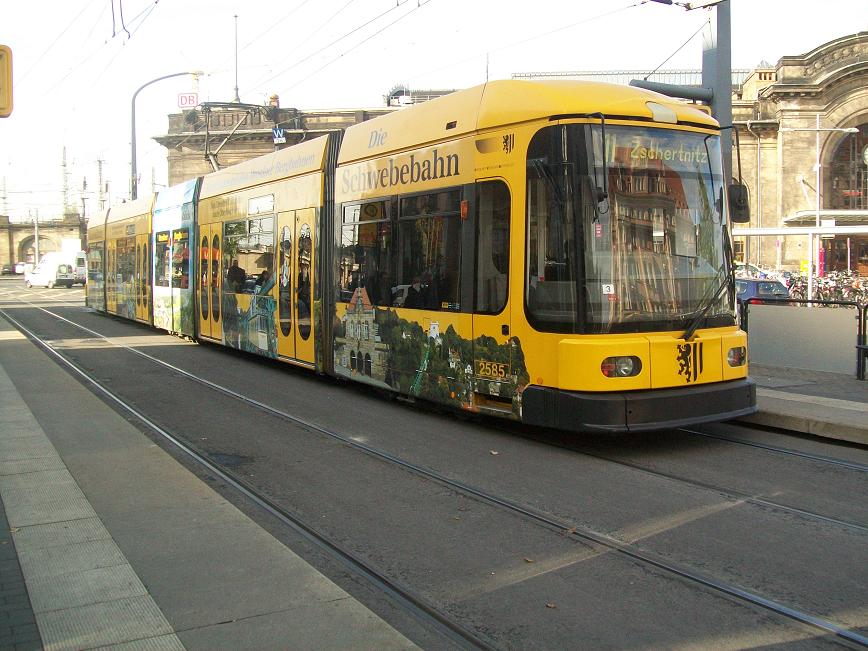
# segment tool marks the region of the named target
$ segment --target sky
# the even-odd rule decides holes
[[[17,221],[60,218],[64,183],[62,161],[65,148],[69,203],[96,215],[99,168],[109,204],[126,199],[129,193],[132,95],[156,77],[200,70],[203,76],[182,75],[146,86],[136,98],[137,169],[140,175],[139,196],[164,186],[167,178],[166,150],[151,138],[167,133],[169,114],[180,112],[178,95],[196,91],[200,101],[232,101],[237,83],[240,101],[264,105],[272,93],[280,95],[281,106],[309,109],[382,107],[387,93],[398,84],[415,89],[459,89],[529,71],[700,69],[702,45],[714,9],[692,9],[643,0],[536,0],[530,3],[513,0],[144,0],[6,0],[0,4],[0,43],[13,48],[13,115],[0,121],[0,212]],[[731,0],[732,68],[752,68],[763,60],[774,64],[783,56],[800,55],[841,36],[868,30],[868,4],[863,0]]]

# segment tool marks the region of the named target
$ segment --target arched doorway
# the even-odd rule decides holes
[[[846,135],[838,144],[829,162],[824,187],[823,206],[825,210],[858,211],[868,210],[868,122],[858,126],[859,132]],[[868,276],[868,234],[841,235],[823,240],[824,272],[856,272],[862,276]],[[868,217],[856,214],[850,215],[845,213],[835,217],[837,225],[861,225],[868,224]]]
[[[825,199],[825,208],[851,210],[868,210],[868,123],[859,126],[859,133],[849,134],[838,144],[830,163],[829,178],[831,191]]]
[[[36,257],[35,236],[30,236],[21,240],[18,246],[17,257],[17,261],[33,264],[37,263]],[[54,252],[58,250],[54,241],[40,235],[39,240],[39,257],[49,252]]]

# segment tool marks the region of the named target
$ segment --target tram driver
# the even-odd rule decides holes
[[[236,293],[242,292],[246,281],[246,271],[238,265],[238,260],[233,258],[231,265],[227,270],[226,277],[226,282],[230,291]]]

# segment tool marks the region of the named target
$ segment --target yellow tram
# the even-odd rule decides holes
[[[736,322],[727,201],[717,123],[699,108],[640,89],[585,82],[495,81],[418,105],[204,176],[193,201],[194,243],[191,256],[196,337],[283,360],[326,373],[462,409],[506,416],[534,424],[578,431],[638,431],[732,418],[755,411],[755,389],[746,369],[746,336]],[[89,288],[88,301],[96,308],[133,319],[110,308],[108,283]]]

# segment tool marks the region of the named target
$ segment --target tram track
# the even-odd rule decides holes
[[[765,444],[708,432],[703,432],[685,428],[681,428],[678,430],[691,434],[735,444],[792,456],[816,462],[847,468],[861,472],[868,472],[868,465],[839,459],[832,457],[805,452],[793,449]]]
[[[325,435],[345,445],[494,506],[529,519],[547,528],[574,536],[592,545],[659,569],[732,598],[759,607],[859,646],[868,647],[868,638],[824,618],[793,608],[736,585],[715,578],[589,527],[577,527],[571,522],[560,519],[431,470],[307,420],[285,412],[189,372],[101,334],[32,303],[31,306],[86,332],[152,361],[194,382],[311,431]],[[86,373],[51,345],[0,309],[1,313],[30,338],[106,395],[111,395],[111,400],[143,422],[178,447],[185,445],[156,424],[149,424],[149,419]],[[213,471],[231,479],[230,485],[244,486],[255,495],[255,489],[229,471],[220,468],[191,448],[183,451]],[[855,527],[853,524],[755,498],[755,503],[784,509],[842,526]],[[585,454],[678,481],[688,480],[645,468],[639,465],[578,450]],[[691,481],[691,485],[728,494],[717,487]],[[477,640],[472,632],[467,642],[485,648],[485,640]],[[316,535],[316,529],[297,523],[309,535]],[[730,498],[746,501],[750,496],[736,495],[729,491]],[[423,611],[437,608],[423,603],[421,607]],[[865,527],[855,525],[856,530],[865,531]],[[451,634],[464,635],[460,630]],[[264,504],[269,499],[263,496]]]
[[[750,493],[731,488],[725,488],[713,483],[696,480],[674,473],[661,471],[640,463],[628,461],[612,456],[599,453],[584,447],[572,445],[562,445],[548,441],[547,444],[597,459],[639,471],[655,477],[674,481],[698,488],[715,492],[735,503],[740,502],[774,509],[856,531],[868,534],[868,526],[856,522],[828,516],[812,511],[795,507],[779,502],[759,497]],[[868,471],[868,467],[847,462],[833,464],[859,471]],[[795,455],[811,459],[811,455]],[[835,459],[828,458],[831,462]]]
[[[698,436],[799,458],[806,460],[850,469],[862,472],[868,472],[868,464],[864,464],[837,458],[769,444],[752,441],[716,433],[706,432],[688,428],[678,428],[677,431]],[[625,465],[675,479],[691,482],[683,478],[655,471],[646,467],[632,464],[610,457],[596,455],[588,450],[570,447],[565,448],[588,454],[604,460]],[[104,336],[31,302],[23,300],[16,294],[13,298],[34,308],[43,311],[51,316],[65,321],[76,327],[102,338],[109,339]],[[131,347],[113,342],[114,344],[159,363],[163,362]],[[813,515],[810,511],[802,511],[774,502],[768,502],[768,505]],[[717,486],[698,483],[695,485],[725,492],[729,490]],[[72,303],[63,299],[54,299],[73,307],[80,307],[80,304]],[[732,494],[740,499],[748,495],[733,490]],[[829,520],[847,525],[846,521]],[[824,516],[818,515],[822,519],[829,519]],[[866,529],[860,525],[854,525],[859,528]]]
[[[337,561],[346,568],[381,591],[414,617],[432,626],[446,638],[463,647],[491,650],[496,648],[443,613],[409,588],[393,580],[359,557],[346,547],[336,542],[276,503],[245,480],[216,463],[155,422],[74,363],[4,310],[0,308],[0,314],[32,341],[111,402],[134,418],[185,455],[196,464],[214,475],[248,500]],[[185,371],[175,370],[189,377]],[[64,321],[73,323],[61,316]]]
[[[774,509],[868,534],[868,525],[832,517],[765,498],[743,491],[689,478],[679,474],[657,470],[646,465],[602,454],[585,447],[572,445],[560,445],[549,441],[548,444],[604,461],[643,472],[649,475],[686,484],[698,488],[715,492],[734,503],[741,502]],[[404,461],[351,439],[322,428],[315,424],[273,408],[266,404],[200,377],[133,347],[115,341],[93,330],[34,304],[29,305],[92,335],[188,378],[211,389],[242,401],[311,430],[327,435],[349,445],[390,462],[402,465]],[[868,472],[868,465],[799,451],[762,444],[681,428],[680,431],[734,443],[738,443],[765,450],[789,455],[814,462],[824,463],[861,472]],[[503,427],[503,423],[497,423],[503,431],[515,432]]]

